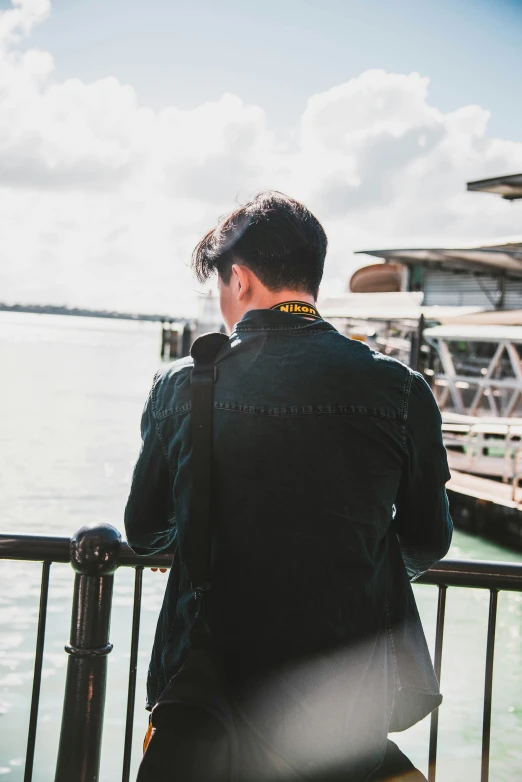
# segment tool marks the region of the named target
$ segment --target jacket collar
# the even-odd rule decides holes
[[[234,325],[233,333],[240,333],[250,331],[293,331],[297,330],[302,331],[335,330],[332,325],[323,320],[310,320],[305,317],[276,310],[266,309],[260,309],[247,311],[240,321]]]

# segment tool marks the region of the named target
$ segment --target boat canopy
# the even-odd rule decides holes
[[[452,324],[440,325],[425,329],[424,336],[428,342],[432,343],[438,340],[449,341],[490,342],[499,342],[503,341],[515,343],[522,343],[522,326],[482,325],[469,325],[465,324],[461,325],[453,323]]]
[[[449,317],[443,321],[447,324],[454,324],[455,326],[466,325],[522,326],[522,310],[489,310],[462,313],[458,312],[454,318]],[[460,310],[465,308],[458,308]]]
[[[453,320],[462,315],[470,315],[483,311],[478,307],[446,306],[422,306],[424,294],[420,292],[387,292],[385,293],[347,293],[340,296],[320,298],[317,305],[320,313],[325,319],[345,318],[365,320],[387,321],[396,320],[419,320],[422,314],[427,321],[444,322],[448,319]]]
[[[492,417],[484,416],[476,416],[465,415],[444,411],[442,414],[443,426],[449,426],[453,427],[460,424],[469,428],[476,423],[496,425],[505,425],[511,427],[517,426],[522,428],[522,418],[496,416]]]
[[[522,237],[516,236],[477,244],[473,246],[464,246],[454,245],[449,247],[421,248],[406,248],[357,251],[357,254],[365,254],[380,258],[387,262],[394,262],[409,265],[443,265],[447,268],[482,271],[491,270],[508,272],[522,277]]]
[[[464,435],[469,434],[503,435],[503,436],[518,437],[522,436],[522,426],[518,424],[512,425],[509,423],[503,424],[490,421],[466,424],[462,424],[442,423],[442,430],[444,434]]]
[[[513,200],[522,198],[522,174],[514,174],[475,181],[467,183],[467,191],[486,192],[501,195],[503,199]]]
[[[340,296],[320,298],[317,305],[321,315],[326,318],[344,318],[376,320],[385,320],[406,319],[419,320],[422,310],[423,292],[388,292],[386,293],[347,293]]]

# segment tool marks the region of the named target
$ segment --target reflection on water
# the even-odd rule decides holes
[[[160,324],[54,316],[0,313],[0,530],[68,535],[84,523],[104,520],[122,529],[122,514],[140,441],[139,426],[141,411],[159,360]],[[480,746],[488,593],[461,589],[448,591],[442,681],[445,702],[440,712],[439,779],[449,782],[479,778]],[[38,563],[0,562],[0,774],[13,782],[22,782],[41,572]],[[522,760],[522,686],[521,595],[500,593],[494,680],[491,778],[497,782],[511,782],[519,777]],[[68,565],[52,565],[34,781],[43,782],[53,778],[60,723],[66,661],[63,645],[68,640],[73,572]],[[116,574],[111,633],[114,650],[110,656],[101,781],[112,782],[121,777],[134,573],[122,569]],[[145,678],[156,619],[166,582],[166,576],[145,572],[135,731],[134,770],[137,765],[146,716],[143,710]],[[522,561],[522,556],[457,532],[451,556]],[[429,724],[426,720],[395,739],[426,772]],[[419,586],[415,590],[429,642],[433,649],[437,589]]]

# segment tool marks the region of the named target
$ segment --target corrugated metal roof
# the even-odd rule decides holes
[[[475,275],[468,272],[456,274],[454,270],[429,267],[425,269],[423,282],[424,302],[426,306],[435,305],[473,307],[480,309],[493,309],[497,306],[498,298],[498,278],[490,274]]]

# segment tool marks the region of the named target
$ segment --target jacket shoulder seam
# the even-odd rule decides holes
[[[156,406],[155,392],[159,378],[160,373],[159,369],[154,378],[153,385],[151,391],[151,399],[154,423],[163,454],[166,460],[169,469],[171,473],[173,472],[168,455],[168,452],[161,431],[159,424],[158,413]]]
[[[401,421],[402,445],[405,453],[408,454],[408,450],[406,436],[406,424],[408,415],[410,392],[413,379],[413,372],[409,369],[408,369],[403,391],[403,399],[401,411]]]

